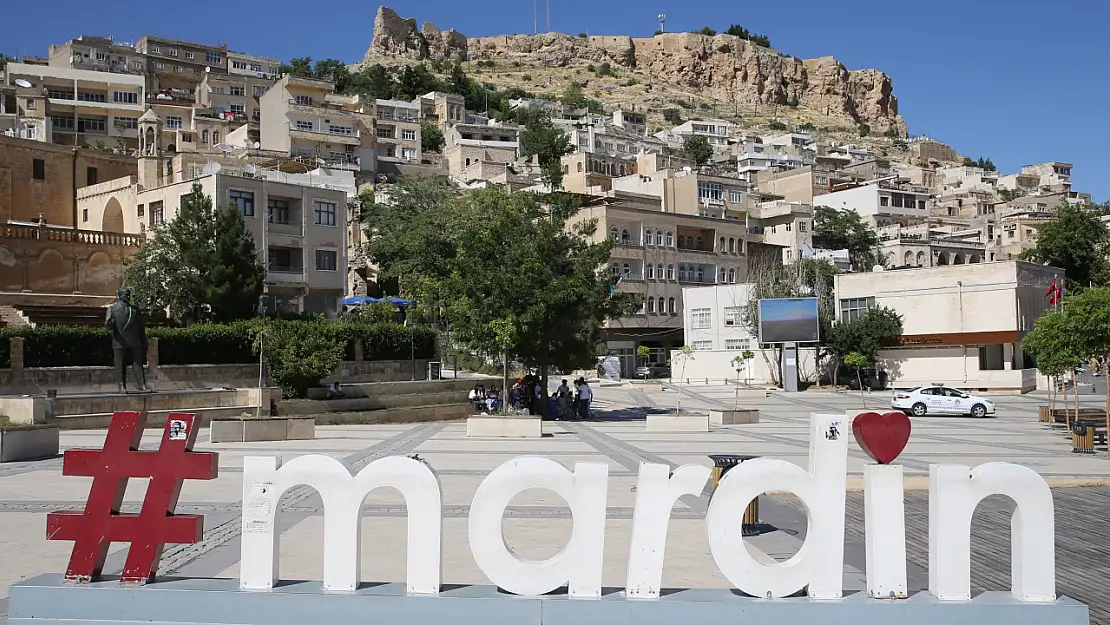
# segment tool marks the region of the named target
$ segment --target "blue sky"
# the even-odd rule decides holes
[[[762,300],[760,314],[762,321],[784,321],[810,319],[816,319],[818,314],[816,298],[804,298],[800,299]]]
[[[569,33],[649,35],[656,29],[655,15],[667,14],[667,30],[692,30],[708,25],[722,31],[732,22],[769,36],[775,49],[804,58],[833,55],[851,69],[874,67],[889,73],[911,133],[930,135],[973,157],[987,156],[1007,174],[1031,163],[1059,160],[1072,162],[1074,188],[1092,193],[1098,202],[1110,199],[1110,0],[933,0],[925,4],[870,0],[794,0],[790,2],[736,2],[721,0],[551,0],[551,29]],[[284,59],[299,56],[359,61],[370,42],[377,2],[333,0],[323,4],[277,0],[185,5],[157,0],[114,0],[110,10],[91,10],[88,1],[54,0],[47,11],[38,3],[4,0],[0,53],[45,55],[48,46],[81,34],[112,36],[131,41],[146,33],[205,42],[227,42],[232,49]],[[474,36],[531,32],[534,23],[530,0],[395,0],[389,5],[402,15]],[[540,0],[542,29],[544,0]]]

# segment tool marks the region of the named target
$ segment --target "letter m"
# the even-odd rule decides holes
[[[240,588],[262,590],[272,588],[279,578],[278,563],[280,533],[276,529],[275,518],[282,495],[291,488],[302,485],[312,488],[322,497],[324,513],[323,589],[327,591],[354,591],[361,580],[361,508],[368,494],[381,486],[394,488],[404,496],[408,514],[407,561],[407,592],[417,594],[437,594],[440,588],[442,552],[442,497],[439,482],[432,469],[419,460],[398,456],[375,460],[354,475],[338,460],[324,455],[306,455],[294,459],[282,467],[276,457],[246,457],[244,463]]]

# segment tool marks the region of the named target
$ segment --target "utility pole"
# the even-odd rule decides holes
[[[551,32],[550,9],[550,0],[545,0],[546,4],[546,12],[547,32],[549,33]]]
[[[534,0],[534,35],[538,35],[538,0]]]

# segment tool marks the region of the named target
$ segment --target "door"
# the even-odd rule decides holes
[[[933,413],[941,413],[945,412],[945,399],[939,388],[928,388],[922,390],[921,393],[927,405],[928,412]]]
[[[950,413],[961,414],[970,412],[971,405],[968,396],[958,390],[946,388],[943,389],[944,395],[945,411]]]

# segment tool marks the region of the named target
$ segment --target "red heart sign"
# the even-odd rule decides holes
[[[891,412],[881,415],[875,412],[867,412],[858,415],[853,419],[852,430],[857,442],[864,452],[880,464],[890,464],[900,455],[908,441],[911,431],[910,419],[903,412]]]

